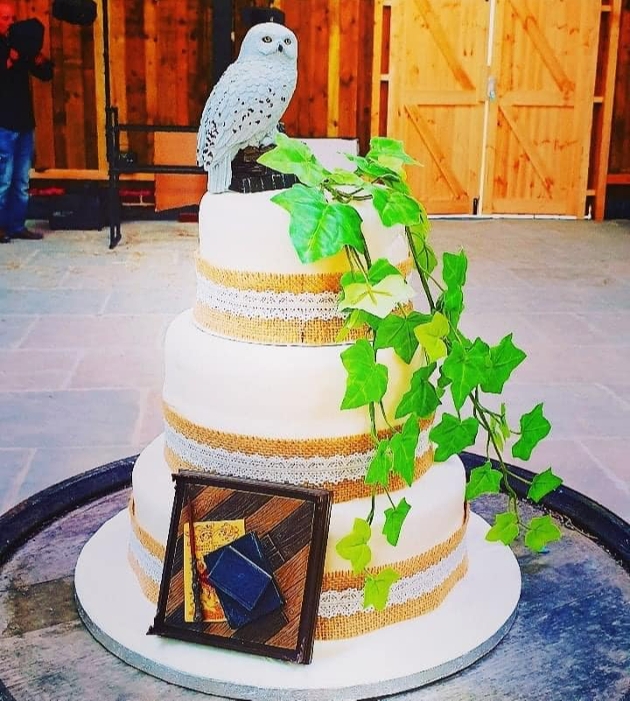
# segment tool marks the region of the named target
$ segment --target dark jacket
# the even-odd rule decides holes
[[[7,61],[9,54],[9,46],[5,37],[0,37],[0,127],[6,129],[14,131],[31,131],[35,126],[32,96],[29,75],[33,75],[40,80],[47,81],[51,80],[53,75],[53,64],[48,58],[37,66],[34,61],[19,58],[11,67],[7,69]]]

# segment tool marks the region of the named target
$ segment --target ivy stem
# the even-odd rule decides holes
[[[431,312],[434,312],[436,308],[425,274],[419,262],[417,252],[413,238],[408,227],[405,227],[405,231],[410,251],[411,251],[415,266],[420,278],[423,289],[428,300]]]
[[[389,421],[386,414],[383,402],[382,403],[382,399],[379,403],[379,408],[380,406],[382,416],[387,425],[389,429],[394,430],[394,428],[390,422]]]
[[[376,428],[375,409],[375,405],[374,401],[369,403],[370,426],[371,436],[376,446],[378,446],[379,440]]]
[[[376,502],[375,495],[376,494],[372,493],[371,498],[371,507],[370,511],[366,520],[369,525],[371,525],[373,521],[375,513],[375,506]]]
[[[508,494],[510,503],[514,512],[518,516],[517,503],[518,497],[515,491],[511,486],[507,478],[509,473],[502,456],[502,453],[497,443],[485,414],[485,412],[478,399],[478,390],[475,391],[469,395],[475,411],[475,413],[482,424],[493,446],[495,453],[498,457],[499,465],[503,474],[503,482]]]

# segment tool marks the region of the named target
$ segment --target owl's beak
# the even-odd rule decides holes
[[[278,50],[279,52],[283,52],[283,48],[282,44],[279,44],[278,46]]]

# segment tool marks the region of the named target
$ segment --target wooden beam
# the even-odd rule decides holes
[[[607,184],[612,185],[630,185],[630,173],[608,173],[606,180]]]
[[[371,118],[370,127],[372,135],[380,135],[381,103],[381,84],[385,80],[382,74],[382,66],[384,46],[383,42],[384,22],[384,4],[383,0],[375,0],[374,5],[374,32],[373,39],[374,45],[372,67],[372,73]]]
[[[609,18],[609,37],[606,57],[604,89],[604,100],[602,106],[602,113],[601,132],[599,136],[600,149],[596,156],[595,170],[596,174],[594,185],[595,189],[595,197],[594,218],[599,221],[603,220],[605,211],[608,170],[614,101],[615,84],[619,43],[619,33],[621,17],[621,0],[612,0]]]
[[[341,52],[341,0],[329,0],[329,34],[328,57],[328,89],[327,132],[329,137],[337,137],[339,133],[340,105],[340,78],[341,68],[340,64]]]
[[[102,10],[97,13],[97,17],[93,25],[94,74],[95,78],[95,95],[96,111],[95,118],[96,122],[97,154],[98,169],[101,173],[107,171],[108,166],[107,161],[105,131],[105,86],[104,79],[106,67],[104,61],[104,43]],[[109,0],[102,0],[102,3],[107,3]]]
[[[509,0],[515,14],[517,15],[523,26],[542,58],[559,88],[564,93],[572,93],[575,89],[575,84],[569,78],[558,60],[554,51],[543,32],[542,32],[534,15],[531,11],[526,0]]]
[[[94,169],[79,169],[52,168],[48,169],[40,170],[30,172],[30,180],[95,180],[104,181],[108,180],[108,172]],[[121,174],[119,177],[121,181],[137,181],[147,182],[155,180],[155,174],[147,174],[133,173],[131,174]]]
[[[425,144],[435,162],[439,169],[442,176],[457,199],[467,198],[467,194],[459,179],[451,167],[438,141],[430,127],[420,113],[419,109],[405,105],[405,110]]]
[[[452,48],[452,44],[442,23],[428,0],[415,0],[417,6],[423,16],[432,35],[459,85],[466,90],[474,90],[475,86],[458,58],[454,53]]]

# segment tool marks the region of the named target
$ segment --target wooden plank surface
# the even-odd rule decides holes
[[[618,12],[620,21],[618,40],[618,52],[616,66],[614,101],[612,120],[610,159],[609,172],[614,174],[621,173],[630,173],[630,6],[627,2],[622,6],[621,0],[613,0],[613,12]]]
[[[489,102],[487,163],[483,203],[483,213],[526,214],[545,213],[581,217],[585,215],[589,149],[600,11],[597,3],[583,3],[578,0],[559,0],[553,4],[538,0],[497,0],[491,74],[495,78],[496,99]]]
[[[155,207],[157,211],[197,204],[206,190],[207,180],[206,175],[160,174],[155,174]],[[196,133],[189,133],[155,132],[155,164],[196,166]]]
[[[148,124],[147,100],[146,60],[145,49],[148,43],[145,38],[145,3],[141,0],[125,0],[125,13],[124,20],[126,65],[125,66],[125,79],[127,102],[127,111],[125,117],[120,120],[136,124]],[[138,133],[129,133],[127,137],[130,150],[137,154],[138,163],[150,163],[146,134]],[[149,7],[154,4],[148,3]]]
[[[36,122],[35,141],[35,158],[34,165],[37,169],[50,167],[55,164],[55,144],[53,132],[53,123],[51,117],[53,113],[53,83],[32,80],[34,114]],[[46,0],[34,0],[26,7],[20,3],[17,7],[19,20],[29,17],[36,17],[48,28],[50,24],[50,3]],[[43,52],[50,57],[52,46],[50,30],[46,30],[44,37]],[[55,71],[58,76],[60,68],[58,63]]]
[[[406,149],[422,165],[408,170],[410,185],[430,213],[472,213],[474,200],[480,195],[484,107],[484,80],[490,3],[474,5],[463,0],[413,0],[413,2],[396,2],[391,5],[390,52],[387,81],[389,96],[387,134],[405,142]]]
[[[67,136],[66,141],[66,163],[69,168],[79,168],[85,166],[85,124],[86,118],[84,96],[82,40],[81,32],[79,27],[62,21],[61,26],[63,59],[65,124]]]
[[[67,131],[65,101],[65,71],[59,70],[59,66],[63,66],[64,57],[63,42],[63,31],[62,22],[55,21],[50,24],[51,57],[56,67],[55,73],[52,83],[52,125],[51,134],[54,145],[54,165],[62,168],[69,168],[67,158]]]
[[[358,134],[358,76],[358,68],[361,64],[363,56],[359,45],[366,39],[360,35],[361,24],[360,19],[361,13],[360,0],[344,0],[340,9],[340,62],[338,74],[339,88],[337,97],[338,107],[338,136],[342,138],[356,138]]]

